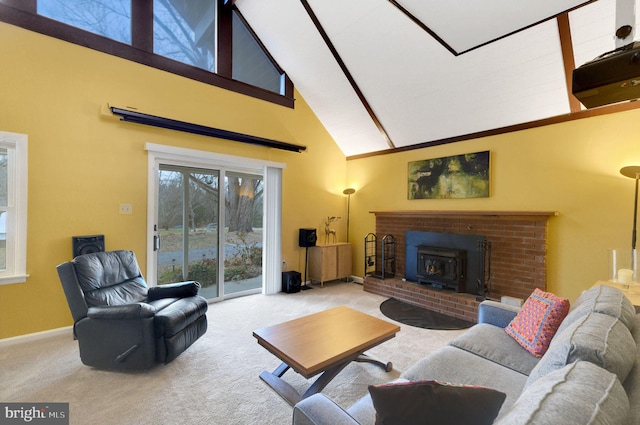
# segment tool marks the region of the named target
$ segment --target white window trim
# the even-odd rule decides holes
[[[28,137],[24,134],[0,132],[0,147],[8,149],[10,159],[8,172],[11,178],[9,179],[6,230],[6,269],[0,272],[0,285],[26,282],[28,275],[26,271],[27,239],[27,195],[28,163],[27,159],[28,145]]]
[[[148,153],[148,198],[147,235],[153,235],[153,226],[158,220],[154,215],[155,209],[150,206],[157,205],[157,173],[160,163],[187,166],[215,168],[221,166],[230,166],[237,170],[244,169],[248,172],[257,172],[262,175],[265,183],[265,219],[263,239],[264,248],[262,294],[273,294],[281,291],[281,246],[282,224],[281,220],[282,180],[282,170],[287,164],[248,158],[151,143],[146,143],[145,149]],[[158,277],[154,275],[155,269],[155,254],[153,250],[153,242],[150,237],[147,244],[147,282],[155,286]]]

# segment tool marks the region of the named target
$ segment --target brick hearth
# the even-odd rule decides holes
[[[402,281],[405,276],[405,232],[409,230],[415,231],[483,235],[492,245],[489,297],[498,299],[502,296],[509,296],[526,299],[535,288],[546,289],[547,219],[558,214],[553,212],[437,211],[397,211],[395,212],[373,212],[376,216],[376,234],[380,237],[389,234],[394,235],[396,242],[396,269],[395,278],[381,280],[367,275],[364,280],[364,290],[370,292],[395,298],[452,316],[475,321],[477,316],[477,306],[476,295],[457,293],[451,290],[441,290],[411,282]]]

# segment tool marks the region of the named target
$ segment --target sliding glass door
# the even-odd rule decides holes
[[[263,210],[263,176],[227,171],[224,178],[225,184],[224,196],[225,200],[224,253],[224,295],[240,293],[252,289],[261,288],[262,284]]]
[[[244,173],[223,169],[205,169],[176,165],[160,164],[157,179],[157,222],[154,226],[154,246],[156,261],[157,284],[161,285],[184,280],[197,280],[202,286],[201,294],[210,300],[226,295],[236,295],[257,292],[262,288],[262,240],[263,204],[263,180],[261,175]]]

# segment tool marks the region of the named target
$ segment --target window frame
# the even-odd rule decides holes
[[[216,72],[212,72],[153,53],[153,0],[132,0],[132,41],[131,45],[120,42],[37,14],[37,0],[0,0],[0,21],[19,26],[26,29],[105,53],[208,84],[290,108],[294,108],[293,83],[266,50],[251,28],[246,23],[239,10],[229,1],[217,0],[217,21]],[[284,75],[283,94],[277,93],[232,79],[232,16],[234,12],[238,14],[277,69]]]
[[[0,147],[7,149],[9,159],[8,168],[8,198],[5,221],[6,235],[6,270],[0,270],[0,285],[26,282],[28,276],[26,272],[27,240],[27,215],[28,163],[27,159],[28,145],[28,135],[0,131]]]

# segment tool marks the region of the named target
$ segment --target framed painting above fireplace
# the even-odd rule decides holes
[[[408,199],[440,199],[489,197],[490,175],[490,151],[483,151],[474,153],[416,161],[408,162]]]

